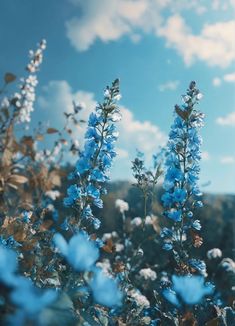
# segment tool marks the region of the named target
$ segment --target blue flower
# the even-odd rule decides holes
[[[213,293],[214,287],[210,284],[205,285],[204,282],[204,278],[200,276],[179,276],[173,275],[172,279],[173,283],[173,289],[177,294],[183,302],[189,305],[192,305],[200,303],[204,296],[209,295]]]
[[[36,314],[37,314],[56,300],[58,295],[55,290],[47,290],[41,291],[33,286],[30,280],[25,278],[18,278],[18,282],[11,294],[11,299],[13,303],[22,309],[25,313],[31,317]]]
[[[171,238],[173,235],[173,231],[171,229],[164,227],[161,231],[160,236],[163,238],[168,237],[166,238]]]
[[[94,218],[92,222],[93,222],[94,227],[96,230],[99,229],[100,225],[101,225],[101,221],[97,218]]]
[[[180,307],[180,303],[177,297],[176,292],[169,288],[163,290],[163,295],[169,302],[178,307]]]
[[[192,220],[194,216],[191,210],[196,207],[202,207],[202,202],[196,198],[199,193],[198,186],[199,175],[200,171],[201,148],[202,139],[199,133],[200,128],[203,126],[203,121],[204,115],[197,111],[194,105],[198,103],[198,96],[199,91],[196,87],[196,83],[193,82],[183,97],[184,105],[175,105],[175,112],[176,116],[169,135],[169,140],[167,144],[165,164],[165,176],[163,184],[165,191],[161,198],[163,203],[164,209],[163,215],[176,222],[182,221],[181,225],[176,227],[180,236],[176,236],[173,243],[177,252],[182,249],[182,234],[192,228],[200,228],[198,222],[194,223]],[[186,217],[190,218],[191,222],[187,222]],[[172,225],[172,230],[175,231],[175,225]]]
[[[194,269],[200,273],[201,275],[206,276],[207,276],[206,267],[206,265],[204,261],[198,259],[194,259],[194,258],[189,260],[189,265]]]
[[[173,244],[170,242],[164,242],[163,247],[161,247],[165,250],[169,251],[173,249]]]
[[[79,174],[83,174],[84,172],[88,171],[90,167],[89,164],[88,160],[84,157],[81,157],[79,161],[77,162],[76,166],[76,170]]]
[[[177,188],[176,188],[173,193],[173,198],[175,202],[180,203],[181,203],[181,204],[185,202],[187,197],[187,191],[185,189]]]
[[[103,182],[107,181],[107,177],[104,172],[100,171],[97,167],[97,169],[94,169],[91,174],[91,180],[93,180],[99,182]]]
[[[89,117],[88,124],[89,126],[94,127],[98,124],[99,120],[99,119],[95,113],[93,112],[92,112]]]
[[[188,212],[187,213],[187,217],[192,218],[193,217],[193,213],[194,212],[190,211]]]
[[[29,222],[32,215],[32,212],[30,211],[23,211],[22,215],[23,219],[24,222],[27,223]]]
[[[167,214],[167,216],[175,222],[180,222],[182,219],[182,214],[181,210],[173,209],[171,209]]]
[[[161,199],[163,202],[163,206],[166,207],[170,207],[173,201],[173,199],[172,194],[171,194],[168,192],[167,192],[163,194],[161,198]]]
[[[68,243],[61,234],[58,233],[54,235],[53,239],[55,246],[59,248],[63,256],[65,256],[69,263],[75,270],[80,271],[89,271],[92,267],[99,257],[99,251],[97,247],[94,242],[88,239],[88,236],[82,233],[75,235],[70,239]]]
[[[75,184],[73,185],[72,185],[67,189],[67,193],[69,197],[73,199],[73,201],[75,201],[80,198],[81,198],[81,188],[80,188]]]
[[[89,184],[86,190],[87,191],[87,195],[95,199],[99,199],[100,193],[99,189],[96,188],[93,184]]]
[[[168,171],[167,170],[166,179],[167,181],[173,184],[174,187],[174,182],[177,181],[179,182],[180,181],[183,179],[183,175],[182,171],[178,168],[174,167],[170,167]]]
[[[199,220],[195,220],[194,222],[193,220],[192,226],[194,229],[199,230],[201,229],[201,225]]]
[[[91,127],[89,127],[86,132],[85,137],[85,138],[90,139],[88,138],[93,138],[97,140],[98,140],[100,136],[98,134],[95,128]]]
[[[6,285],[10,285],[15,283],[15,273],[17,269],[17,256],[15,252],[7,248],[5,248],[2,246],[0,246],[0,280],[4,282]]]
[[[114,145],[118,136],[114,122],[118,121],[120,117],[119,107],[115,104],[119,98],[119,81],[115,80],[107,91],[110,96],[104,96],[104,100],[102,104],[97,105],[95,113],[91,113],[88,122],[88,127],[85,136],[86,141],[85,142],[83,151],[80,153],[79,158],[76,164],[76,170],[72,173],[72,177],[76,180],[76,187],[68,190],[68,197],[64,199],[65,206],[74,206],[74,208],[79,207],[80,215],[79,217],[83,219],[91,219],[91,221],[96,228],[100,225],[97,219],[94,219],[90,206],[91,203],[99,208],[103,208],[103,202],[99,195],[105,194],[104,183],[109,180],[109,171],[116,153],[114,149]],[[75,228],[73,225],[71,228]]]
[[[122,294],[120,290],[118,288],[117,281],[110,277],[109,277],[103,273],[101,269],[96,268],[94,272],[94,275],[92,280],[90,283],[90,287],[91,287],[94,299],[97,303],[104,305],[108,307],[120,306],[121,304],[122,298]]]

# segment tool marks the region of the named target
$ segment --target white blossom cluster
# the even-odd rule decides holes
[[[48,190],[50,191],[46,191],[45,195],[50,198],[50,199],[54,201],[60,196],[60,192],[57,190]]]
[[[144,278],[145,280],[149,280],[149,279],[153,281],[156,280],[157,276],[156,272],[154,271],[150,268],[143,268],[145,269],[141,269],[139,272],[140,276]]]
[[[141,217],[134,217],[136,218],[132,219],[131,224],[132,225],[136,227],[140,226],[142,224],[142,220]]]
[[[102,269],[105,274],[109,276],[112,275],[112,268],[109,260],[107,259],[103,259],[103,260],[96,263],[96,266]]]
[[[132,290],[128,292],[128,295],[133,299],[134,299],[137,305],[138,306],[145,308],[144,307],[148,308],[150,305],[150,303],[147,298],[143,295],[142,295],[140,291],[136,289],[132,289]]]
[[[211,259],[209,260],[213,259],[220,258],[222,257],[222,253],[220,249],[218,248],[214,248],[210,250],[207,252],[207,255],[208,259]]]
[[[124,213],[124,212],[129,210],[129,204],[123,200],[121,199],[117,199],[115,202],[115,207],[121,212],[119,213]]]
[[[235,274],[235,262],[230,258],[224,258],[220,264],[221,267],[228,272]]]
[[[22,83],[20,86],[21,92],[20,94],[16,93],[14,97],[16,100],[16,106],[19,110],[19,114],[17,116],[17,123],[29,123],[31,118],[30,117],[31,113],[34,109],[33,107],[35,100],[35,88],[38,83],[37,77],[35,74],[43,60],[43,52],[46,47],[46,40],[42,40],[39,45],[38,49],[35,52],[30,49],[29,54],[31,59],[28,65],[27,64],[27,69],[29,73],[28,77],[22,79]]]

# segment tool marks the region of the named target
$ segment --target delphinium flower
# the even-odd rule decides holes
[[[186,95],[182,95],[183,103],[181,106],[175,105],[176,116],[169,135],[169,140],[167,145],[165,166],[166,170],[163,186],[165,192],[162,196],[163,205],[165,209],[164,214],[172,223],[172,228],[164,228],[161,233],[164,243],[163,248],[167,250],[174,249],[174,253],[180,254],[180,258],[188,256],[184,254],[184,241],[188,240],[190,234],[194,235],[196,230],[200,230],[201,226],[199,220],[194,219],[194,215],[195,209],[203,206],[200,197],[202,195],[198,187],[199,174],[200,170],[201,149],[202,139],[199,132],[204,123],[204,114],[196,109],[196,105],[202,97],[202,95],[197,87],[194,81],[190,83]]]
[[[76,168],[70,178],[76,181],[67,190],[67,196],[64,200],[64,205],[70,207],[76,208],[80,219],[80,223],[85,220],[88,220],[92,222],[95,229],[98,229],[100,225],[99,219],[94,217],[92,211],[92,204],[102,209],[103,205],[101,195],[106,193],[106,189],[104,187],[105,182],[109,180],[109,172],[113,159],[116,155],[114,145],[118,137],[118,133],[116,129],[115,122],[119,121],[121,117],[117,102],[120,98],[119,89],[119,81],[115,80],[110,87],[106,87],[104,94],[104,100],[102,104],[98,104],[96,108],[96,112],[91,113],[89,117],[87,130],[85,136],[86,142],[85,140],[84,150],[81,152],[80,157],[76,164]]]
[[[110,307],[120,306],[122,301],[122,297],[123,297],[122,293],[118,288],[118,284],[116,280],[115,280],[111,277],[107,276],[107,274],[102,271],[102,269],[97,268],[95,269],[94,270],[94,274],[92,280],[91,279],[90,285],[94,299],[97,303]]]
[[[99,257],[99,251],[94,241],[90,240],[87,234],[83,233],[76,234],[67,242],[60,233],[56,233],[53,239],[56,246],[60,250],[62,254],[68,261],[73,268],[78,271],[87,271],[91,269]]]
[[[46,40],[43,39],[40,43],[36,51],[31,50],[29,51],[30,61],[26,68],[29,74],[26,78],[22,78],[22,82],[20,86],[20,93],[16,93],[14,96],[16,111],[15,110],[16,120],[19,123],[26,123],[30,122],[30,117],[31,113],[34,109],[33,107],[35,100],[35,87],[37,86],[38,82],[36,74],[37,70],[38,71],[43,59],[43,52],[46,48]]]
[[[203,276],[179,276],[173,275],[172,280],[173,285],[172,289],[164,289],[163,294],[167,300],[178,307],[183,303],[187,305],[194,305],[200,303],[204,296],[212,294],[214,290],[214,286],[210,283],[205,284]]]
[[[94,274],[88,284],[92,292],[95,301],[100,304],[110,307],[118,306],[121,304],[122,294],[118,287],[117,281],[110,276],[101,269],[96,267],[95,264],[99,257],[99,251],[97,246],[95,242],[89,239],[88,235],[84,232],[80,232],[80,233],[73,236],[68,242],[64,239],[62,235],[58,233],[54,235],[53,239],[56,246],[60,251],[62,255],[66,258],[69,263],[76,271],[83,272],[91,272]]]
[[[42,325],[42,323],[39,323],[37,319],[42,311],[56,300],[58,295],[55,291],[50,289],[46,290],[42,290],[35,287],[30,279],[17,274],[18,265],[17,267],[17,256],[14,251],[4,247],[0,245],[0,283],[5,285],[9,288],[10,294],[9,298],[11,303],[13,303],[17,308],[15,315],[7,316],[7,320],[9,321],[9,325],[25,325],[27,320],[34,321],[34,325]]]

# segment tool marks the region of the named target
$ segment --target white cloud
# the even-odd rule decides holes
[[[225,156],[221,158],[220,162],[223,164],[235,164],[235,157],[231,156]]]
[[[149,163],[153,153],[154,155],[159,147],[163,145],[166,141],[166,135],[155,125],[149,121],[141,121],[135,118],[133,113],[128,109],[121,106],[120,108],[122,115],[122,120],[117,124],[120,134],[117,146],[118,147],[117,151],[119,155],[119,159],[128,160],[133,159],[137,148],[146,154],[146,158]],[[48,115],[53,123],[58,123],[57,118],[61,124],[63,112],[70,112],[72,109],[72,101],[83,103],[85,105],[85,109],[81,111],[80,116],[81,119],[88,120],[89,115],[96,105],[95,97],[93,93],[84,91],[78,91],[74,92],[70,86],[66,81],[51,81],[44,89],[43,95],[39,97],[38,104],[44,112],[48,109]],[[76,136],[80,142],[83,138],[86,125],[85,123],[82,128],[81,126],[75,133]]]
[[[127,34],[135,35],[137,33],[132,33],[133,26],[138,26],[140,20],[142,19],[147,8],[148,1],[143,1],[139,0],[135,1],[129,0],[128,1],[122,0],[101,0],[97,1],[91,0],[75,0],[74,2],[82,12],[81,16],[79,18],[75,17],[66,22],[67,35],[74,47],[80,51],[85,51],[94,43],[97,38],[104,42],[117,40],[124,35]]]
[[[216,87],[220,86],[222,82],[221,79],[222,78],[216,77],[214,78],[213,78],[212,82],[213,86],[217,86]]]
[[[64,79],[59,81],[50,81],[47,86],[43,87],[43,95],[38,97],[38,101],[39,107],[43,109],[43,111],[47,110],[48,114],[47,115],[49,119],[50,124],[54,127],[54,123],[58,123],[61,126],[64,121],[64,112],[72,112],[73,108],[73,101],[80,104],[84,107],[79,116],[83,120],[87,121],[90,114],[96,105],[97,103],[94,98],[94,94],[88,92],[82,91],[78,91],[74,92],[68,83]],[[85,124],[79,124],[76,128],[76,136],[78,135],[80,141],[82,139],[86,128]]]
[[[177,80],[173,81],[169,81],[165,83],[158,86],[158,89],[162,92],[168,90],[176,90],[179,84],[179,81]]]
[[[220,125],[227,126],[235,126],[235,112],[232,112],[227,115],[223,117],[219,117],[216,119],[216,123]]]
[[[183,58],[186,64],[191,64],[196,60],[201,60],[212,66],[218,66],[225,67],[232,63],[235,58],[235,20],[205,24],[199,34],[194,34],[191,29],[186,23],[183,17],[184,12],[191,11],[191,14],[197,14],[201,15],[212,9],[210,4],[205,5],[205,1],[193,0],[189,1],[185,0],[178,1],[170,0],[95,0],[70,0],[75,6],[74,17],[70,19],[66,22],[66,26],[67,36],[74,47],[79,51],[86,51],[98,39],[103,42],[115,41],[124,36],[128,36],[134,42],[138,42],[143,34],[147,33],[151,33],[157,37],[164,37],[168,46],[176,50]],[[170,12],[170,16],[166,21],[164,13],[166,9]]]
[[[229,82],[235,82],[235,72],[234,72],[232,73],[231,73],[224,75],[224,81]]]
[[[227,67],[235,58],[235,21],[233,20],[225,22],[219,22],[212,24],[206,24],[202,29],[200,34],[194,35],[182,16],[177,14],[172,16],[167,20],[166,24],[159,29],[158,35],[166,38],[168,48],[169,47],[174,48],[183,58],[186,64],[190,65],[197,59],[205,62],[210,66],[214,66]]]
[[[118,159],[128,158],[129,156],[129,155],[128,151],[122,148],[117,147],[116,150],[116,151],[118,155]]]
[[[205,161],[206,161],[210,160],[210,156],[209,152],[205,151],[203,151],[202,154],[202,160]]]
[[[224,82],[231,83],[235,83],[235,72],[230,73],[226,74],[220,78],[218,77],[213,78],[212,83],[213,85],[217,87],[221,85],[223,81]]]

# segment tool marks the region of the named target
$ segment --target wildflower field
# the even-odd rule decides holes
[[[38,79],[48,72],[42,68],[47,59],[47,41],[43,38],[29,54],[28,62],[21,78],[17,72],[6,70],[1,77],[0,88],[0,297],[0,325],[13,326],[171,326],[235,326],[235,239],[234,228],[235,195],[207,193],[200,179],[202,160],[205,156],[202,146],[204,129],[208,128],[202,102],[211,94],[200,90],[200,85],[193,77],[184,84],[184,92],[178,94],[168,111],[171,122],[168,127],[168,134],[162,143],[150,138],[145,143],[146,148],[134,148],[136,154],[130,157],[120,150],[119,140],[121,136],[120,125],[124,119],[130,119],[130,115],[121,103],[125,100],[125,91],[119,76],[107,85],[99,85],[100,94],[97,102],[88,113],[85,105],[71,98],[63,102],[71,107],[68,112],[65,107],[60,117],[61,125],[56,123],[59,112],[53,111],[55,122],[33,117],[39,104],[46,107],[45,101],[41,95],[37,101]],[[123,167],[118,168],[118,158],[121,154],[129,162],[130,181],[124,177],[112,179],[113,165],[119,170],[119,176],[126,173]],[[141,143],[142,128],[138,121],[126,128],[130,130],[135,124],[137,141]],[[148,141],[154,149],[149,160]],[[86,50],[87,43],[81,39],[80,46]],[[150,122],[146,128],[156,131]],[[133,146],[131,137],[125,141]],[[66,97],[61,88],[61,99]],[[121,0],[123,5],[132,2]],[[52,81],[50,85],[54,87],[57,83]],[[94,24],[93,28],[103,32]],[[220,177],[223,181],[223,169]]]

